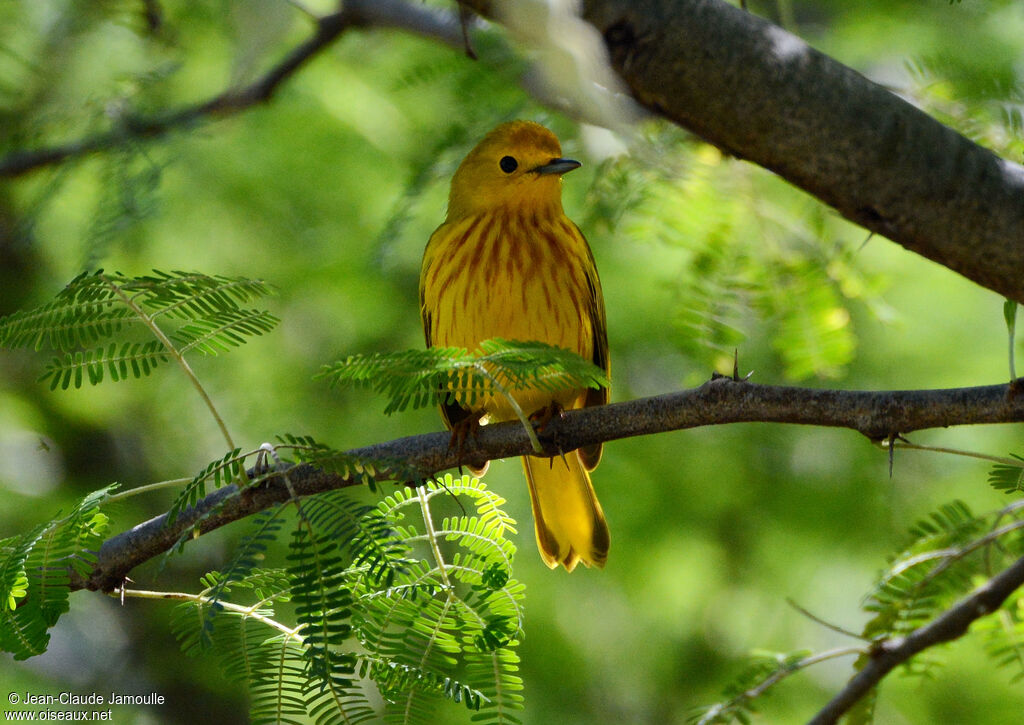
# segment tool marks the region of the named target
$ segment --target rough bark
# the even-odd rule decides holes
[[[1009,298],[1024,303],[1024,299],[1024,168],[982,148],[856,71],[819,52],[785,30],[720,0],[583,0],[583,16],[603,34],[613,66],[642,105],[735,156],[767,168],[836,209],[844,217]],[[477,0],[465,3],[488,16],[501,4]]]
[[[850,428],[876,441],[927,428],[970,424],[1024,422],[1024,395],[1019,394],[1021,380],[1008,384],[956,389],[909,391],[839,391],[760,385],[718,377],[697,388],[657,396],[572,411],[548,424],[541,440],[549,457],[590,444],[693,427],[741,422],[791,423]],[[363,481],[305,465],[289,470],[287,483],[278,475],[238,496],[234,485],[215,491],[168,525],[166,513],[104,542],[95,567],[89,577],[73,576],[72,589],[113,590],[137,566],[165,552],[190,532],[203,534],[289,499],[292,493],[303,496],[359,484]],[[349,451],[348,455],[374,464],[379,480],[394,480],[398,469],[407,477],[414,471],[422,479],[458,466],[531,453],[531,441],[519,423],[487,425],[460,446],[452,448],[448,432],[412,436]],[[401,462],[399,469],[387,462]]]

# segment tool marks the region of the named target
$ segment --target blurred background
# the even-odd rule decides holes
[[[532,51],[491,26],[473,35],[480,63],[439,42],[395,31],[351,30],[289,81],[270,105],[0,182],[0,315],[46,302],[81,270],[101,268],[132,274],[179,269],[266,279],[279,290],[266,304],[282,321],[277,330],[230,354],[192,361],[239,445],[250,449],[282,433],[309,434],[342,450],[442,427],[433,409],[383,416],[384,402],[368,393],[332,390],[311,378],[321,365],[354,353],[422,347],[416,285],[423,245],[444,216],[448,181],[461,158],[494,124],[525,117],[549,125],[584,167],[565,178],[564,207],[588,236],[602,277],[607,306],[615,401],[670,392],[731,370],[733,350],[754,381],[847,389],[909,389],[1001,383],[1009,377],[1001,297],[840,219],[829,209],[758,167],[739,162],[660,120],[640,119],[615,139],[541,105],[524,88]],[[518,461],[495,462],[487,476],[520,524],[516,576],[527,585],[525,637],[520,648],[528,723],[683,723],[695,707],[717,701],[752,651],[824,650],[854,643],[787,605],[787,598],[835,625],[858,632],[868,618],[860,606],[887,557],[907,541],[907,528],[944,502],[959,498],[981,512],[1007,503],[985,483],[989,464],[957,456],[898,450],[890,479],[886,453],[852,431],[752,424],[715,427],[610,443],[594,478],[614,540],[606,570],[548,571],[535,550],[526,488]],[[258,76],[311,33],[304,9],[285,1],[6,0],[0,7],[0,155],[91,135],[125,112],[159,114],[203,99]],[[191,475],[224,452],[218,429],[180,371],[169,366],[149,378],[55,393],[36,381],[47,356],[23,350],[0,350],[0,538],[22,532],[111,481],[130,487]],[[751,8],[998,152],[1020,162],[1024,7],[1018,2],[751,1]],[[0,655],[0,681],[16,692],[160,692],[172,706],[117,710],[125,723],[245,722],[245,692],[225,679],[212,660],[183,656],[168,625],[171,603],[117,600],[79,591],[44,655],[19,663]],[[996,670],[974,640],[946,647],[934,679],[894,675],[881,688],[879,723],[1018,722],[1024,698],[1010,671]],[[224,563],[245,527],[235,524],[193,543],[161,568],[153,562],[132,574],[139,588],[197,591],[199,575]],[[848,658],[795,675],[761,703],[763,723],[803,723],[852,673]],[[1022,453],[1017,426],[932,430],[911,436],[913,442],[997,454]],[[114,510],[116,532],[167,510],[172,491],[129,499]],[[440,710],[438,723],[468,723],[466,709],[453,704]]]

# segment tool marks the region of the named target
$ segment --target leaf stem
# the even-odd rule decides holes
[[[914,450],[930,451],[974,458],[1012,466],[1024,469],[1024,461],[1016,459],[998,456],[959,449],[918,444],[912,443],[904,439],[896,440],[891,443],[886,439],[879,442],[880,446],[884,448],[889,446]]]
[[[193,479],[189,478],[177,478],[148,484],[129,489],[124,490],[106,497],[105,503],[116,501],[162,489],[189,483]]]
[[[215,601],[202,595],[182,592],[168,592],[145,590],[129,589],[122,587],[110,591],[109,596],[122,599],[126,597],[149,599],[158,599],[193,602],[211,606],[215,603],[220,607],[254,619],[279,631],[300,644],[304,641],[299,633],[303,625],[291,628],[257,611],[263,601],[247,607],[219,599]]]
[[[846,656],[863,655],[868,646],[850,646],[842,648],[838,648],[803,658],[789,667],[780,668],[760,684],[743,693],[744,697],[755,699],[772,686],[791,674],[822,662]]]
[[[472,364],[477,371],[492,383],[497,391],[506,398],[513,410],[519,420],[525,428],[532,447],[535,452],[539,454],[543,453],[543,448],[537,436],[533,426],[518,403],[507,388],[501,384],[493,374],[482,364],[478,362]]]
[[[215,420],[227,444],[228,449],[234,449],[235,445],[228,430],[226,425],[203,386],[186,360],[163,331],[147,313],[130,297],[125,293],[123,289],[101,273],[100,276],[121,299],[139,318],[149,329],[176,361],[195,388]]]
[[[809,655],[790,665],[781,665],[768,676],[758,684],[742,692],[728,701],[711,706],[695,725],[711,725],[711,723],[720,722],[723,716],[728,716],[730,710],[744,702],[755,700],[767,690],[790,675],[821,662],[841,657],[864,654],[867,647],[852,647],[839,648],[813,655]]]
[[[437,535],[433,525],[431,513],[429,507],[429,497],[425,486],[418,486],[417,490],[421,511],[424,521],[425,532],[434,558],[436,562],[443,582],[447,590],[450,592],[452,587],[438,542]]]

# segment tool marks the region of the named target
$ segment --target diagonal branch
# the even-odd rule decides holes
[[[720,0],[582,0],[582,16],[602,34],[614,68],[640,104],[734,155],[770,170],[829,205],[850,220],[1007,297],[1024,303],[1024,216],[1024,168],[976,144],[854,70],[807,45],[803,40],[756,16]],[[482,14],[501,19],[501,0],[458,0]]]
[[[775,422],[849,428],[877,441],[918,430],[959,425],[1024,421],[1024,396],[1017,393],[1019,383],[955,389],[908,391],[843,391],[760,385],[718,377],[695,389],[568,412],[562,418],[551,421],[540,438],[546,455],[623,438],[702,426],[741,422]],[[219,489],[179,516],[172,526],[166,525],[167,515],[158,516],[104,542],[90,577],[73,579],[72,588],[109,591],[120,585],[133,568],[171,549],[185,532],[195,528],[201,535],[290,499],[289,489],[282,476],[275,476],[239,495],[233,486]],[[377,480],[384,481],[416,471],[423,479],[458,466],[533,453],[530,437],[519,422],[484,426],[476,437],[470,437],[459,450],[452,450],[449,433],[440,432],[408,437],[348,451],[354,458],[376,462]],[[302,465],[288,471],[288,482],[299,497],[358,484],[358,480]]]
[[[316,18],[314,32],[308,39],[293,49],[264,75],[242,88],[226,90],[211,98],[170,112],[151,116],[127,115],[117,118],[115,127],[105,132],[50,147],[12,152],[0,159],[0,177],[16,177],[37,169],[125,144],[130,141],[161,138],[177,130],[187,129],[200,122],[229,116],[270,101],[282,85],[309,61],[328,47],[350,27],[376,27],[401,29],[435,39],[454,46],[461,46],[462,38],[457,20],[449,14],[395,0],[345,0],[340,11]]]
[[[766,21],[719,0],[583,0],[582,16],[601,32],[613,66],[640,104],[734,155],[767,168],[836,209],[844,217],[1009,298],[1024,303],[1024,228],[1024,168],[970,141],[891,92]],[[458,14],[401,0],[345,0],[340,11],[317,20],[316,33],[264,76],[244,89],[227,91],[207,101],[160,116],[123,118],[111,131],[53,147],[13,152],[0,160],[1,179],[138,139],[159,137],[195,122],[236,113],[268,100],[285,80],[351,26],[399,28],[461,48],[464,42]],[[502,4],[489,0],[458,0],[459,4],[493,17]]]
[[[919,628],[908,636],[884,642],[877,646],[866,666],[821,710],[809,721],[809,725],[832,725],[860,699],[879,683],[893,669],[927,648],[954,640],[964,635],[973,622],[997,610],[1012,593],[1024,584],[1024,556],[995,576],[930,623]]]

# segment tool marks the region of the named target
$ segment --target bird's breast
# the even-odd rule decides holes
[[[422,305],[433,345],[463,347],[474,351],[482,340],[498,337],[513,340],[534,340],[566,348],[590,360],[593,354],[592,288],[587,283],[587,269],[591,262],[585,239],[565,215],[547,217],[525,214],[480,215],[438,228],[427,248],[421,282]],[[541,396],[531,395],[518,402],[528,414],[552,401],[551,393]],[[574,407],[575,392],[567,391],[565,400],[558,400],[566,407]],[[493,410],[496,418],[510,417]],[[493,401],[483,407],[491,410],[496,405]]]

